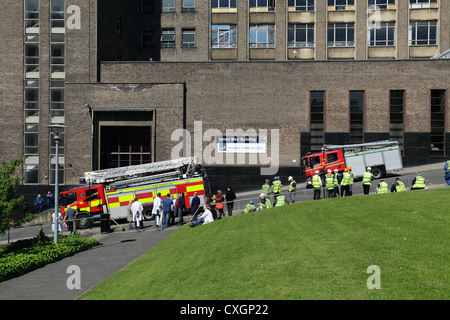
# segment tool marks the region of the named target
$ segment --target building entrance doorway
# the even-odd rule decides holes
[[[100,169],[113,168],[142,164],[151,162],[151,127],[145,126],[102,126],[100,129]]]
[[[155,127],[153,118],[154,116],[154,111],[133,111],[129,110],[125,111],[102,111],[94,113],[93,142],[93,170],[98,170],[150,163],[155,161]]]

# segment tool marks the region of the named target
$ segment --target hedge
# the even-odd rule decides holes
[[[100,244],[97,240],[90,238],[84,238],[77,234],[65,235],[60,235],[56,246],[53,242],[53,238],[46,237],[41,228],[39,232],[35,238],[17,241],[6,245],[0,248],[0,282],[19,276],[43,266],[47,264],[61,259]]]

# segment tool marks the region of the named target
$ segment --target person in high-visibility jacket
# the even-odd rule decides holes
[[[450,185],[450,160],[449,160],[444,164],[444,168],[445,180],[447,185]]]
[[[334,177],[331,170],[328,170],[327,173],[327,177],[326,175],[325,182],[326,186],[325,186],[328,193],[328,198],[330,198],[334,197]]]
[[[271,189],[270,183],[269,179],[266,179],[265,182],[266,183],[262,185],[262,193],[266,195],[268,197],[269,197]]]
[[[320,199],[321,194],[321,190],[322,184],[323,186],[322,180],[319,175],[319,171],[317,170],[316,169],[315,174],[312,178],[312,183],[314,191],[314,200]]]
[[[281,192],[281,188],[284,186],[281,184],[281,180],[280,182],[279,177],[274,177],[274,180],[272,184],[272,190],[275,197]]]
[[[240,213],[243,214],[251,212],[256,211],[256,206],[255,208],[254,201],[252,200],[250,200],[249,204],[247,204],[243,211]]]
[[[349,196],[349,187],[351,179],[351,176],[349,172],[348,173],[348,168],[345,168],[344,170],[343,177],[341,183],[341,197],[345,196]]]
[[[391,190],[391,192],[402,192],[406,191],[406,188],[403,182],[398,178],[396,178],[394,183],[392,183]]]
[[[287,204],[289,204],[289,203],[286,198],[286,197],[281,194],[279,195],[275,198],[274,207],[278,207],[283,206]]]
[[[352,167],[348,167],[348,172],[350,176],[349,182],[348,195],[351,196],[352,194],[352,189],[354,181],[354,173],[352,171]]]
[[[270,199],[270,198],[263,193],[261,193],[259,198],[260,202],[257,207],[257,211],[260,210],[271,208],[272,206]]]
[[[296,187],[296,182],[291,175],[288,179],[289,183],[288,192],[289,192],[291,203],[295,203]]]
[[[369,194],[370,190],[370,188],[374,179],[373,175],[371,172],[371,167],[368,167],[366,172],[363,174],[362,179],[362,183],[365,196],[367,194]]]
[[[334,183],[334,193],[333,197],[337,197],[335,196],[339,195],[339,185],[341,181],[341,176],[337,168],[336,170],[335,168],[334,173],[334,177],[333,175]]]
[[[412,184],[411,190],[418,190],[425,189],[426,185],[425,183],[425,179],[419,172],[416,177],[413,179]]]
[[[377,193],[378,194],[388,193],[389,192],[388,185],[384,180],[381,180]]]

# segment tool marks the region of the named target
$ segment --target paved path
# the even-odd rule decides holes
[[[0,300],[16,299],[37,300],[73,300],[119,270],[123,268],[141,255],[149,250],[171,234],[177,227],[173,226],[161,231],[156,232],[152,221],[146,223],[143,231],[128,230],[124,231],[120,228],[112,228],[113,232],[108,234],[100,234],[100,228],[92,229],[95,234],[89,237],[98,239],[102,244],[75,255],[47,265],[43,267],[16,278],[0,283]],[[68,289],[67,282],[72,273],[67,273],[68,267],[74,265],[80,267],[81,281],[81,289]]]

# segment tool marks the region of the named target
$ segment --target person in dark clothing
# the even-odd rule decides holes
[[[71,234],[74,232],[73,229],[73,223],[74,223],[78,212],[69,205],[66,210],[64,218],[62,221],[62,224],[67,221],[67,227]]]
[[[234,201],[236,198],[235,192],[231,189],[231,186],[229,186],[228,185],[227,190],[225,197],[227,207],[228,215],[228,216],[232,216]]]
[[[177,211],[179,219],[178,221],[178,225],[183,225],[183,211],[185,207],[185,202],[184,195],[183,193],[179,193],[179,195],[177,203]]]
[[[195,221],[197,218],[199,212],[197,212],[199,207],[200,205],[200,199],[197,194],[197,192],[195,192],[194,195],[193,199],[192,197],[190,212],[193,217],[192,216],[192,221]],[[197,213],[197,216],[196,214]]]

